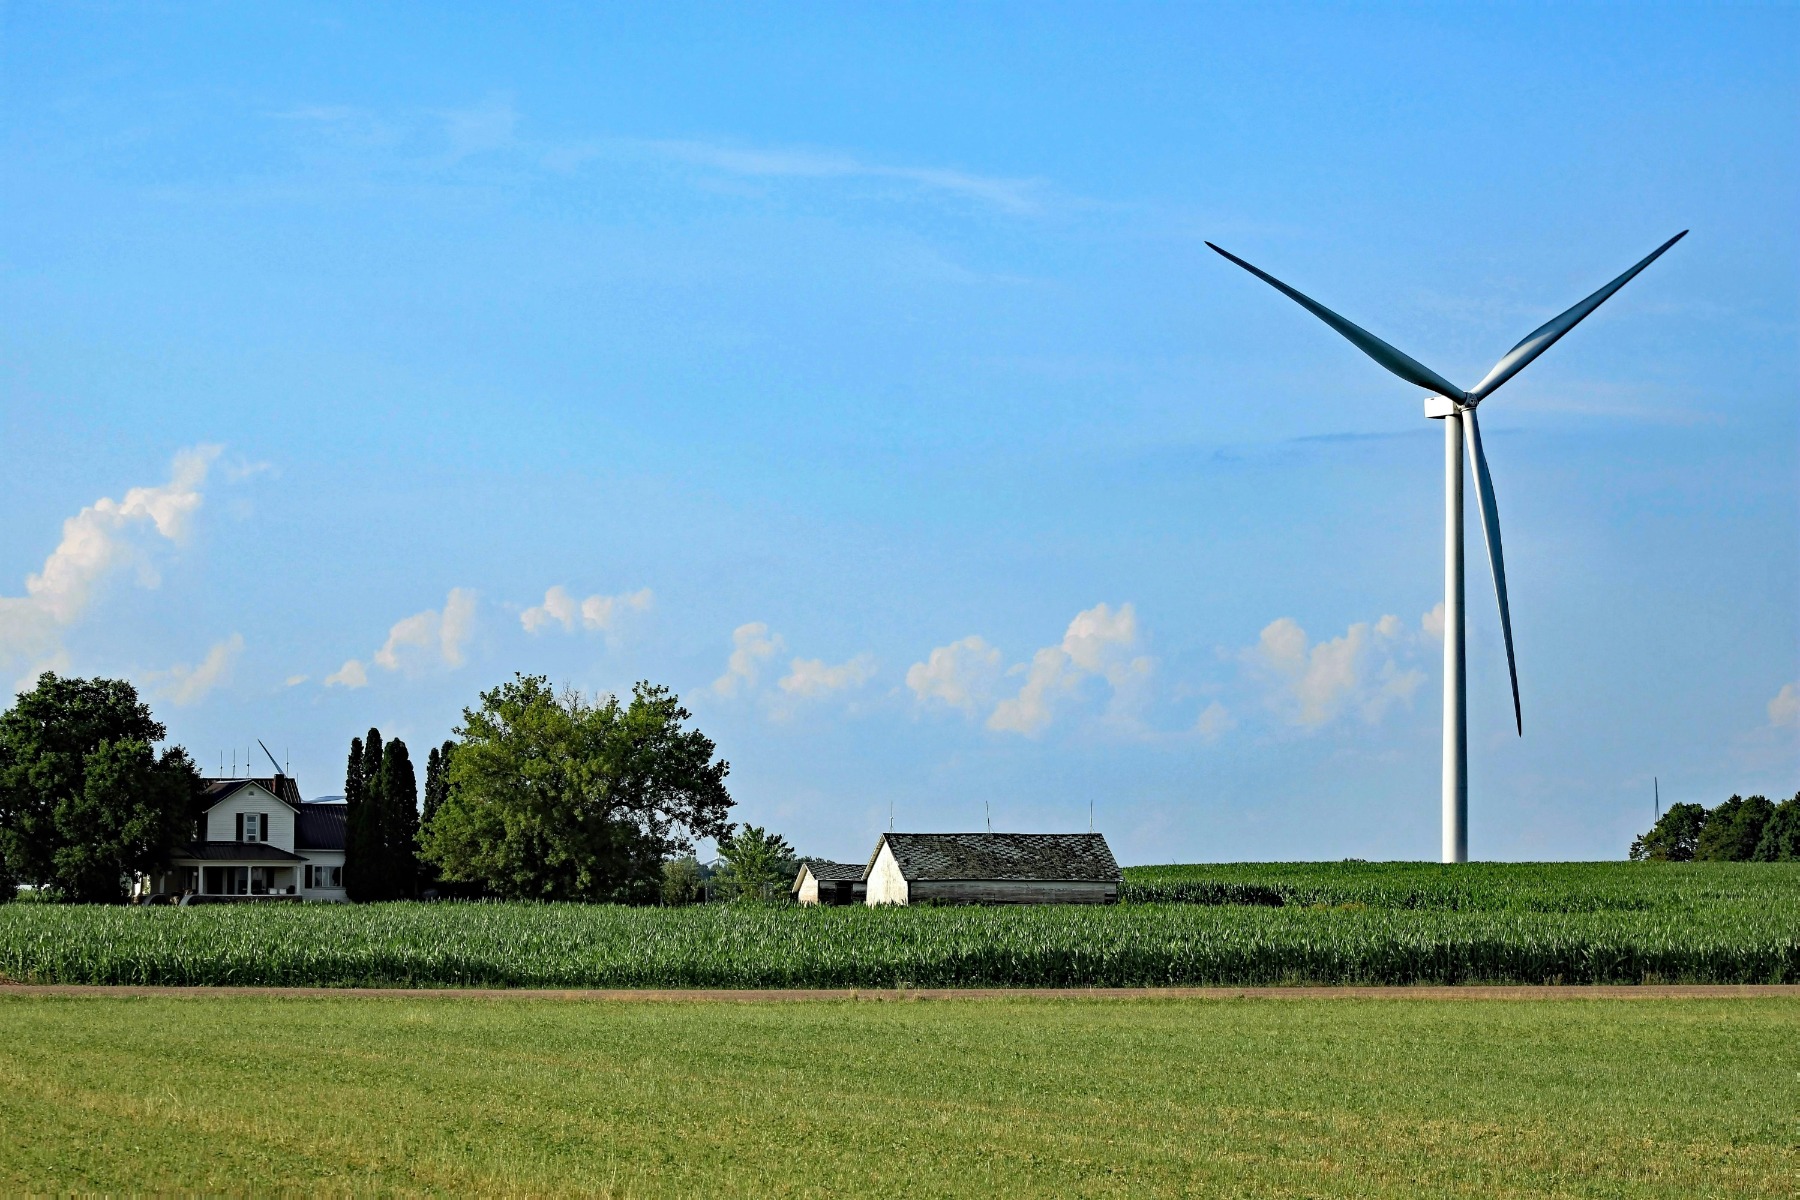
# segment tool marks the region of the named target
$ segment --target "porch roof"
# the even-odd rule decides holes
[[[208,841],[190,844],[179,849],[173,857],[176,861],[195,860],[242,863],[263,862],[305,862],[303,857],[267,843],[256,843]]]

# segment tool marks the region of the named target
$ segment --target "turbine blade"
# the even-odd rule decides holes
[[[1502,542],[1495,496],[1487,463],[1482,447],[1475,411],[1469,408],[1462,414],[1465,425],[1465,438],[1477,486],[1476,493],[1493,575],[1508,663],[1517,732],[1522,737],[1522,716],[1503,560]]]
[[[1683,230],[1610,283],[1533,332],[1511,349],[1469,393],[1471,399],[1478,402],[1494,391],[1546,350],[1656,259],[1688,233]]]
[[[1397,349],[1270,275],[1212,243],[1206,242],[1211,249],[1280,291],[1325,322],[1373,360],[1403,380],[1456,400],[1464,399],[1465,393],[1440,375]]]

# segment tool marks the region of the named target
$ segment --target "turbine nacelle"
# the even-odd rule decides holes
[[[1430,419],[1443,419],[1474,407],[1473,404],[1436,394],[1428,394],[1424,400],[1424,415]]]

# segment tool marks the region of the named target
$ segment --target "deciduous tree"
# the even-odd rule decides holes
[[[543,676],[522,676],[482,694],[478,706],[466,710],[447,774],[448,790],[423,833],[424,854],[448,880],[477,883],[502,898],[655,902],[662,882],[662,863],[673,854],[691,849],[694,838],[721,836],[732,801],[724,783],[729,764],[714,760],[715,743],[684,724],[691,716],[669,689],[640,682],[627,705],[611,695],[594,701],[568,690],[558,697]]]
[[[69,679],[47,672],[0,717],[0,860],[6,873],[75,901],[118,902],[124,899],[127,877],[165,864],[176,844],[193,838],[202,784],[195,766],[181,747],[153,750],[166,734],[129,682],[103,679]]]

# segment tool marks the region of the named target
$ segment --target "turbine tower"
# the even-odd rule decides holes
[[[1467,862],[1467,720],[1466,707],[1462,457],[1465,446],[1476,483],[1476,496],[1492,569],[1508,663],[1517,733],[1522,737],[1522,720],[1496,500],[1475,414],[1479,404],[1574,327],[1689,232],[1684,230],[1599,290],[1534,331],[1512,348],[1471,391],[1463,391],[1424,365],[1260,269],[1207,241],[1211,249],[1296,301],[1393,374],[1430,392],[1424,403],[1425,416],[1445,422],[1446,519],[1445,548],[1443,758],[1442,769],[1442,860],[1447,863]]]

